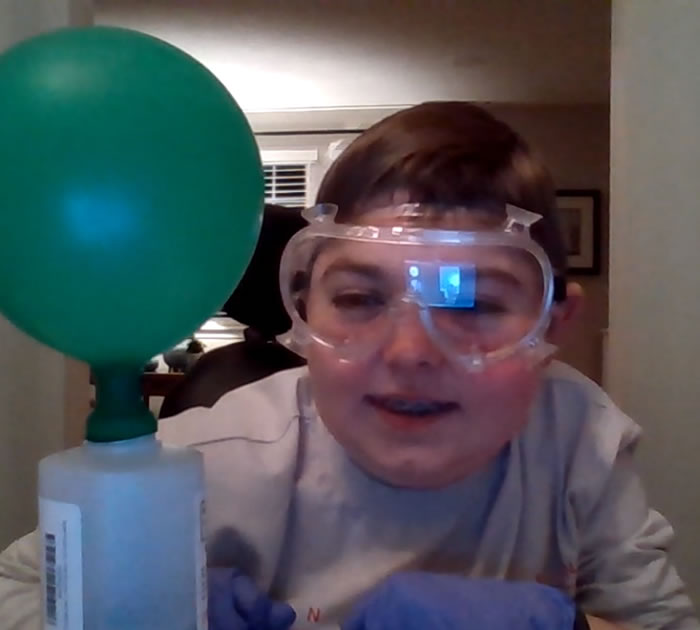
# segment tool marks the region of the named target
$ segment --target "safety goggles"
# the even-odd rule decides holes
[[[291,239],[283,255],[280,272],[281,297],[292,320],[292,329],[279,340],[288,347],[305,357],[310,344],[318,344],[334,352],[340,361],[361,361],[382,350],[400,328],[404,318],[416,318],[437,348],[469,369],[479,370],[492,363],[522,352],[538,360],[554,351],[543,339],[550,321],[554,290],[553,271],[545,251],[530,237],[530,228],[541,216],[510,205],[496,221],[492,215],[466,208],[421,204],[402,204],[371,212],[373,225],[342,224],[335,220],[336,207],[325,203],[302,212],[310,224]],[[459,221],[459,217],[467,217],[477,228],[469,231],[444,228]]]

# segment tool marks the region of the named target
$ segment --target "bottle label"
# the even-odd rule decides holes
[[[82,547],[82,523],[80,507],[76,505],[39,498],[39,531],[41,539],[41,583],[43,607],[44,630],[83,630],[83,582]]]
[[[208,594],[205,531],[206,503],[204,498],[200,493],[195,500],[195,509],[196,513],[195,524],[195,564],[196,586],[196,594],[197,630],[208,630]]]

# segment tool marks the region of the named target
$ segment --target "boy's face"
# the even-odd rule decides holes
[[[384,293],[390,293],[398,258],[406,256],[401,246],[347,243],[325,248],[315,261],[307,304],[307,320],[313,329],[357,331],[358,340],[377,340],[371,351],[359,353],[351,362],[340,362],[336,351],[312,342],[307,354],[316,405],[324,423],[353,460],[368,473],[392,485],[416,488],[443,487],[484,468],[525,425],[538,390],[542,366],[533,366],[531,358],[516,354],[475,373],[449,358],[426,331],[416,308],[404,305],[381,324],[378,317],[369,317]],[[499,299],[498,308],[508,313],[498,319],[499,325],[479,326],[479,339],[495,346],[526,330],[535,316],[527,306],[541,290],[541,280],[531,266],[513,264],[514,259],[486,251],[472,255],[471,263],[494,272],[494,277],[513,276],[506,291],[499,291],[499,285],[488,285],[486,291],[509,296]],[[360,216],[363,223],[387,223],[370,211]],[[363,270],[360,278],[344,268],[349,258]],[[456,228],[466,230],[478,227],[466,216]],[[339,304],[345,311],[341,320],[328,310]],[[451,252],[435,252],[436,257],[449,258]],[[383,273],[365,274],[373,265]],[[470,334],[474,334],[475,324],[470,323]]]

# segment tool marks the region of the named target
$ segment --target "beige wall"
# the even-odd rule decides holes
[[[689,581],[696,603],[700,604],[700,425],[700,280],[700,175],[700,76],[697,63],[700,56],[700,3],[694,0],[624,0],[614,3],[611,112],[611,153],[610,344],[607,370],[610,392],[623,409],[641,423],[646,433],[638,458],[653,503],[669,517],[678,534],[674,556],[685,579]]]
[[[609,112],[607,106],[491,106],[491,111],[518,130],[536,151],[541,155],[551,171],[557,187],[561,189],[599,189],[602,194],[602,234],[603,269],[599,276],[577,276],[572,279],[583,285],[586,295],[583,312],[574,327],[568,343],[561,348],[560,357],[599,383],[602,379],[602,332],[607,326],[608,298],[607,275],[607,234],[609,174]]]
[[[610,0],[281,0],[273,1],[247,0],[97,0],[97,22],[130,26],[166,39],[194,55],[217,74],[247,112],[312,108],[401,106],[433,98],[447,98],[499,102],[555,103],[608,102]]]
[[[37,464],[40,458],[63,447],[63,416],[65,363],[62,356],[38,344],[21,333],[0,316],[0,428],[0,533],[0,549],[19,535],[34,527],[36,516],[36,498]]]
[[[0,548],[36,525],[36,495],[37,463],[43,456],[63,448],[68,434],[74,442],[77,419],[84,412],[87,399],[87,385],[84,368],[66,360],[63,356],[33,341],[0,316]],[[84,24],[90,21],[90,3],[86,0],[3,0],[0,4],[0,51],[26,37],[67,24]]]

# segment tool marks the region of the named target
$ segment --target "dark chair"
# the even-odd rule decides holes
[[[275,336],[289,330],[291,322],[283,305],[279,291],[279,266],[282,253],[289,239],[306,224],[297,209],[266,205],[259,240],[247,271],[223,309],[231,318],[247,326],[244,332],[244,341],[230,344],[204,354],[186,375],[165,398],[160,413],[160,419],[175,415],[189,408],[198,406],[211,407],[228,391],[263,378],[276,372],[303,365],[304,360],[276,342]]]

